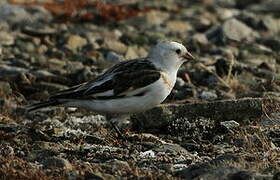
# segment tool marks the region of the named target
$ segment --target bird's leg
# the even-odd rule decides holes
[[[126,121],[127,115],[115,115],[109,114],[111,115],[106,115],[107,119],[107,121],[108,119],[111,125],[118,135],[119,138],[124,139],[125,139],[125,138],[118,125],[122,123],[124,123],[125,119]]]
[[[115,122],[111,121],[110,122],[111,125],[118,135],[119,138],[124,139],[124,137],[118,126],[117,126]]]

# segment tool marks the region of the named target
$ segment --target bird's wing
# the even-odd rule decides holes
[[[151,62],[146,59],[137,59],[135,60],[125,61],[118,64],[114,66],[108,70],[103,74],[92,81],[78,85],[66,90],[61,91],[54,95],[49,98],[51,99],[113,99],[130,96],[139,96],[145,93],[143,88],[153,83],[158,80],[161,76],[160,72]]]

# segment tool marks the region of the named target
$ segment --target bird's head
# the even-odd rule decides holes
[[[177,69],[185,62],[196,60],[186,48],[185,46],[177,42],[171,41],[165,41],[157,44],[151,51],[149,55],[151,57],[157,61],[159,61],[158,64],[161,64],[169,68],[177,68]]]

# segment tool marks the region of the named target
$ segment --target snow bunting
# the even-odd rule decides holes
[[[170,93],[176,82],[177,71],[183,63],[190,60],[194,60],[194,58],[182,44],[175,42],[169,42],[161,42],[151,49],[147,57],[124,61],[115,65],[99,76],[95,79],[59,92],[49,97],[47,101],[31,105],[26,110],[31,111],[50,106],[54,106],[77,107],[89,109],[101,114],[126,114],[144,111],[149,109],[163,102]]]

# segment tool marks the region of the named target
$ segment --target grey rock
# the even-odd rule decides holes
[[[259,4],[252,5],[248,7],[248,10],[255,12],[265,12],[279,14],[280,10],[280,1],[278,0],[265,0],[267,1],[262,1],[262,3],[257,3]]]
[[[108,52],[105,58],[107,62],[111,63],[115,63],[113,64],[121,62],[124,58],[124,57],[112,51]]]
[[[78,61],[68,61],[67,63],[66,61],[65,69],[69,72],[75,72],[84,68],[84,66],[82,62]]]
[[[78,35],[70,35],[68,38],[66,45],[66,47],[71,48],[69,49],[75,50],[84,46],[87,44],[87,40],[84,38]]]
[[[181,88],[186,85],[186,82],[182,79],[183,78],[177,77],[175,85],[176,90],[177,89]]]
[[[251,178],[252,174],[250,172],[231,166],[225,164],[229,164],[233,162],[237,162],[240,160],[235,156],[230,154],[226,154],[224,155],[218,156],[217,158],[205,163],[199,163],[191,165],[188,167],[182,170],[176,172],[176,175],[182,178],[189,179],[194,179],[196,178],[201,179],[199,178],[206,179],[227,179],[232,176],[244,171],[247,175],[248,172]]]
[[[263,29],[262,23],[261,21],[262,17],[265,17],[263,16],[258,16],[254,13],[246,11],[242,11],[236,18],[239,18],[237,19],[243,22],[247,25],[254,29],[261,30]]]
[[[67,159],[56,157],[49,157],[42,161],[42,165],[43,164],[45,168],[62,168],[68,170],[72,170],[72,168],[73,168],[71,164]]]
[[[167,21],[166,24],[166,28],[168,29],[172,32],[185,32],[191,30],[192,30],[192,25],[187,22],[182,21],[178,20],[169,20],[171,21]]]
[[[32,73],[36,78],[41,79],[48,79],[52,77],[53,77],[57,76],[52,73],[48,71],[44,70],[36,70],[38,71],[33,71]]]
[[[0,47],[1,45],[6,46],[8,46],[13,45],[15,41],[14,36],[9,33],[5,31],[0,31]]]
[[[144,29],[148,28],[152,26],[158,26],[164,23],[169,17],[170,16],[169,13],[168,13],[161,11],[154,10],[140,16],[129,19],[128,22],[130,24],[140,28],[140,29]]]
[[[136,46],[128,46],[128,47],[127,51],[125,55],[125,59],[132,59],[136,58],[143,57],[147,56],[148,53],[144,48]]]
[[[111,50],[116,52],[117,53],[123,54],[126,53],[126,52],[128,48],[125,44],[117,40],[109,39],[105,39],[105,47]]]
[[[0,6],[0,19],[8,22],[9,24],[14,25],[24,25],[33,23],[38,22],[48,22],[52,19],[52,15],[46,10],[42,7],[36,6],[29,6],[31,7],[26,6],[12,5],[6,4],[8,5],[4,5]]]
[[[27,34],[30,35],[35,36],[39,36],[52,35],[56,33],[56,30],[55,29],[43,24],[35,23],[34,24],[26,26],[23,27],[22,31]]]
[[[209,42],[206,35],[205,34],[197,33],[198,34],[194,34],[191,38],[190,40],[193,45],[201,46],[203,47],[207,46],[208,47]]]
[[[185,155],[190,153],[184,148],[177,144],[168,143],[164,143],[159,146],[160,147],[153,148],[154,151],[159,152],[170,153],[175,155],[179,154],[183,154],[181,155],[185,154]]]
[[[101,126],[107,123],[104,116],[100,115],[92,115],[92,116],[74,117],[70,117],[65,120],[64,125],[65,127],[73,129],[78,129],[78,128],[82,130],[87,130],[89,128]]]
[[[0,81],[0,94],[3,96],[7,95],[11,95],[12,93],[12,89],[9,83],[4,81]]]
[[[188,124],[188,120],[193,119],[201,120],[196,117],[204,117],[206,124],[206,128],[211,129],[212,125],[208,118],[218,120],[224,121],[233,119],[239,122],[243,122],[244,119],[251,117],[260,117],[263,111],[262,108],[262,99],[258,98],[242,98],[244,99],[230,100],[225,100],[209,102],[197,103],[174,104],[164,105],[158,106],[154,108],[143,113],[134,114],[130,118],[134,124],[134,127],[139,129],[143,128],[146,131],[154,129],[166,128],[166,127],[170,126],[176,129],[177,128],[180,128],[176,131],[182,133],[181,125],[178,127],[178,123],[175,121],[179,121],[179,125],[184,124],[183,128]],[[215,109],[215,111],[209,111],[209,109]],[[242,108],[242,114],[238,113]],[[174,121],[176,125],[171,125]],[[222,109],[222,113],[218,112]],[[255,110],[255,114],[251,112]],[[235,111],[233,114],[233,110]],[[157,120],[160,119],[160,121]]]
[[[6,21],[7,21],[11,24],[18,24],[28,20],[30,18],[30,14],[21,6],[9,5],[2,5],[4,6],[0,6],[0,19]]]
[[[229,120],[231,121],[224,121],[220,123],[220,124],[228,129],[232,129],[240,126],[241,125],[237,122],[233,120]]]
[[[238,20],[233,18],[226,21],[222,26],[222,35],[226,38],[230,40],[239,41],[246,40],[244,39],[248,40],[252,39],[255,35],[255,33],[252,29],[242,22]]]
[[[8,76],[13,76],[21,74],[21,73],[25,73],[29,72],[29,70],[24,68],[16,67],[5,65],[0,65],[0,77],[3,77],[4,78]]]
[[[268,30],[268,31],[273,33],[274,34],[280,32],[280,19],[278,18],[276,18],[272,16],[266,15],[268,16],[262,16],[261,18],[261,22],[260,22],[264,28]]]
[[[209,99],[207,100],[212,99],[217,99],[218,95],[217,97],[217,94],[209,91],[204,91],[198,96],[202,99]]]
[[[32,18],[32,23],[42,23],[47,24],[48,22],[52,21],[53,17],[50,11],[47,10],[47,9],[42,6],[24,6],[25,10],[29,13]]]

